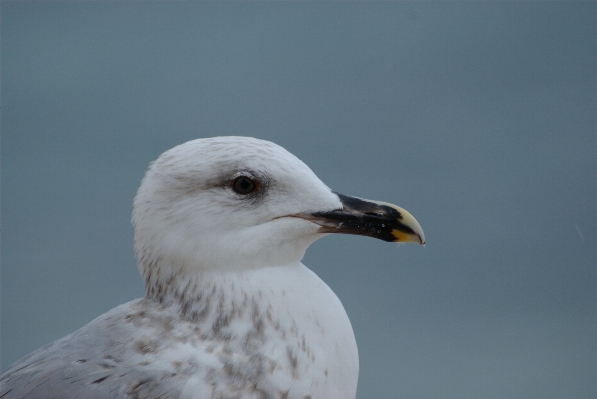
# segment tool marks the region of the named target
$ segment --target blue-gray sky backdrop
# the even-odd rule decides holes
[[[338,192],[397,203],[413,213],[425,229],[428,246],[399,246],[362,237],[329,236],[312,245],[303,261],[336,291],[351,318],[360,350],[361,368],[358,398],[532,399],[597,397],[597,2],[398,2],[327,3],[211,2],[4,2],[2,6],[2,336],[2,368],[33,350],[75,330],[107,310],[144,294],[132,250],[131,203],[148,163],[165,150],[190,139],[220,135],[249,135],[277,142],[306,162],[324,182]]]

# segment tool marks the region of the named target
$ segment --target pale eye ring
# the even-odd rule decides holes
[[[237,193],[241,195],[247,195],[252,193],[259,189],[259,182],[255,180],[245,176],[240,176],[233,180],[231,185],[232,189]]]

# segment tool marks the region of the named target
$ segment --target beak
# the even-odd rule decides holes
[[[425,238],[422,228],[415,218],[407,211],[395,205],[383,202],[362,199],[348,196],[336,192],[343,206],[341,209],[326,212],[300,213],[293,216],[305,219],[320,226],[319,233],[333,233],[363,235],[390,242],[414,242],[425,246]]]

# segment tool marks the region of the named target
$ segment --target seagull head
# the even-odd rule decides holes
[[[392,204],[352,197],[334,192],[321,181],[303,162],[280,146],[267,141],[245,137],[216,137],[190,141],[168,150],[151,164],[135,197],[132,220],[135,231],[135,249],[140,270],[148,284],[157,282],[175,274],[206,270],[235,270],[288,264],[300,261],[309,245],[319,238],[330,233],[358,234],[394,242],[425,243],[424,233],[415,218],[403,209]]]

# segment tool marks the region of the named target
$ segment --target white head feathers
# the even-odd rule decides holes
[[[299,261],[310,244],[321,236],[317,225],[302,219],[287,216],[301,212],[333,210],[342,207],[339,198],[302,162],[283,148],[271,142],[247,137],[218,137],[190,141],[168,150],[151,164],[135,197],[132,221],[135,229],[135,247],[139,268],[147,284],[165,284],[174,274],[217,269],[221,270],[279,265]],[[234,191],[233,182],[240,177],[247,177],[261,186],[254,192],[244,196]]]

